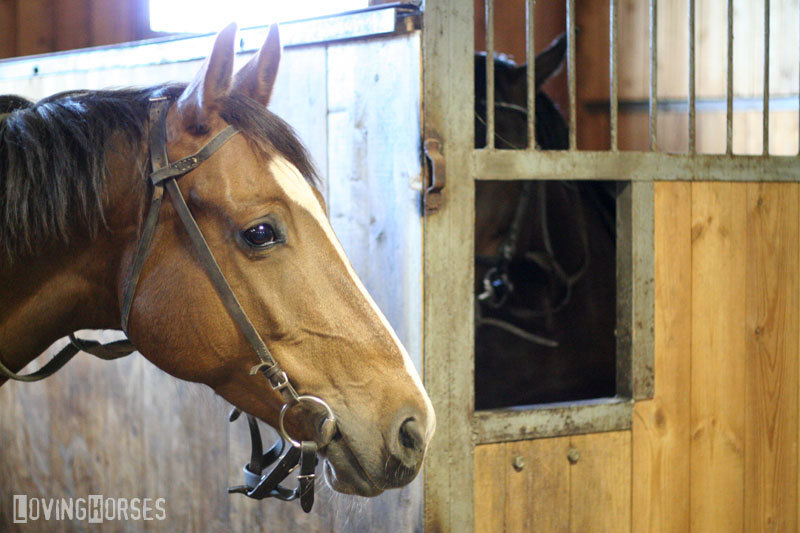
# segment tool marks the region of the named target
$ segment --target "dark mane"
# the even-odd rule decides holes
[[[121,137],[132,158],[141,153],[146,143],[149,97],[161,95],[176,99],[186,86],[175,84],[146,88],[93,91],[74,91],[57,94],[34,103],[17,96],[0,96],[0,255],[0,262],[35,252],[35,246],[54,241],[66,242],[78,232],[93,238],[105,224],[104,204],[108,171],[107,156],[113,142]],[[242,95],[232,94],[222,102],[221,117],[245,134],[254,149],[264,157],[275,150],[288,159],[313,186],[317,183],[316,171],[304,147],[288,124],[256,102]],[[147,185],[143,175],[142,188]]]

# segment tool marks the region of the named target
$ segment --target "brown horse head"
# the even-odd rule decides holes
[[[273,26],[261,50],[233,76],[235,25],[219,33],[211,54],[189,86],[157,89],[174,100],[166,117],[167,151],[171,162],[190,155],[230,124],[241,131],[201,165],[177,182],[216,260],[247,315],[298,392],[324,398],[336,415],[338,432],[323,451],[327,481],[338,491],[369,495],[406,484],[417,474],[435,426],[435,413],[408,354],[355,273],[329,223],[321,194],[314,188],[314,168],[291,128],[266,109],[278,70],[280,46],[277,28]],[[153,363],[176,378],[206,384],[234,405],[274,426],[283,402],[264,376],[248,373],[259,360],[226,310],[200,262],[173,206],[165,201],[135,293],[127,329],[132,343]],[[29,288],[0,296],[17,304],[0,315],[0,342],[12,344],[11,336],[25,329],[20,321],[39,304],[51,335],[79,328],[119,327],[121,302],[150,197],[142,163],[146,158],[145,138],[134,144],[121,132],[112,130],[105,146],[108,172],[102,197],[104,218],[94,239],[78,233],[68,248],[56,238],[61,261],[54,265],[48,252],[23,254],[3,275],[3,280],[29,275],[34,280]],[[320,413],[298,407],[287,415],[287,431],[296,439],[319,439]],[[129,107],[146,130],[147,100],[154,91],[128,91]],[[89,110],[100,96],[83,93],[61,97],[76,100]],[[92,312],[61,303],[57,295],[75,297]],[[9,128],[37,109],[41,102],[12,118]],[[19,369],[32,357],[8,357],[10,365]],[[41,343],[17,349],[34,357]],[[113,90],[101,97],[113,102]],[[81,106],[71,105],[74,113],[81,113]],[[46,292],[50,307],[39,297]]]

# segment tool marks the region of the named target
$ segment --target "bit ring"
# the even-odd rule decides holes
[[[334,423],[336,419],[332,409],[323,399],[310,395],[301,395],[297,397],[297,402],[292,404],[286,403],[282,406],[279,416],[278,423],[278,429],[282,438],[288,442],[294,447],[298,448],[301,447],[301,443],[289,436],[285,428],[284,423],[285,414],[288,410],[304,401],[321,405],[327,412],[326,420],[329,420]]]

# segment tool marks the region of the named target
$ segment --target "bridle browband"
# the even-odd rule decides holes
[[[153,189],[149,207],[140,235],[130,273],[123,290],[121,317],[121,328],[127,335],[129,318],[139,279],[154,235],[165,190],[167,191],[202,265],[226,309],[260,360],[250,370],[251,375],[261,373],[281,396],[284,403],[280,411],[278,428],[281,438],[268,452],[264,453],[257,421],[253,416],[247,415],[250,430],[252,449],[250,462],[244,467],[244,485],[230,488],[228,493],[240,493],[255,499],[273,497],[286,501],[300,498],[303,511],[310,512],[314,502],[314,487],[318,448],[328,445],[336,430],[336,420],[333,411],[323,399],[308,395],[299,395],[246,314],[215,259],[176,182],[181,177],[192,171],[209,158],[240,131],[230,125],[217,134],[195,154],[170,163],[167,156],[166,117],[172,101],[166,97],[150,98],[149,119],[149,147],[151,167],[150,181]],[[56,372],[81,350],[107,360],[123,357],[135,351],[136,347],[127,339],[104,344],[94,341],[80,339],[70,334],[70,343],[38,371],[24,375],[14,373],[0,362],[0,376],[19,381],[31,382],[46,378]],[[325,418],[321,426],[320,442],[293,440],[284,427],[285,414],[293,407],[304,402],[321,406],[325,411]],[[299,465],[298,488],[290,489],[279,485]],[[229,417],[230,422],[236,420],[242,412],[235,407]],[[269,473],[261,474],[265,469],[278,460],[277,465]],[[287,441],[292,446],[283,454]]]

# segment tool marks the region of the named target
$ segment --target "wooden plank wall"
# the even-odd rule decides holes
[[[13,57],[95,46],[113,44],[143,39],[160,35],[149,30],[149,4],[147,0],[0,0],[0,58]]]

